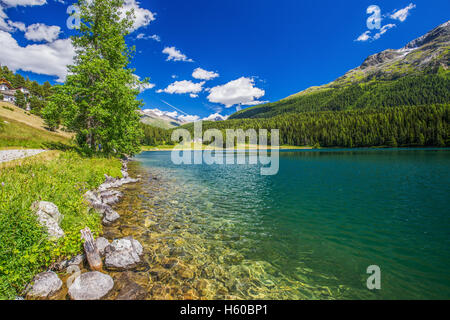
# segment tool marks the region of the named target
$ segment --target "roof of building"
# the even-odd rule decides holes
[[[13,88],[10,82],[3,78],[1,78],[0,81],[0,85],[3,84],[7,85],[9,88],[9,89],[13,89]]]

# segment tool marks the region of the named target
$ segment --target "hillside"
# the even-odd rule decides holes
[[[397,50],[389,49],[369,57],[359,66],[329,84],[318,87],[313,87],[288,97],[280,101],[246,109],[232,115],[229,119],[262,118],[268,118],[278,115],[292,112],[323,111],[334,111],[354,109],[368,107],[385,107],[427,105],[438,103],[446,103],[450,101],[450,79],[449,75],[450,49],[450,22],[446,22],[419,38],[412,41],[402,48]]]
[[[54,132],[48,131],[45,127],[43,120],[39,117],[28,113],[12,104],[0,102],[0,148],[11,147],[40,148],[46,148],[50,149],[60,144],[67,144],[70,142],[72,135],[62,131]]]

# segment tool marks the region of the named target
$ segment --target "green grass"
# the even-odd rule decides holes
[[[70,144],[70,140],[68,138],[52,132],[30,126],[22,122],[16,121],[12,119],[0,117],[0,123],[2,124],[0,127],[0,148],[9,147],[41,148],[52,149],[58,145],[66,145]]]
[[[31,281],[34,275],[45,270],[50,265],[56,261],[74,256],[82,251],[82,246],[79,230],[85,227],[90,227],[94,234],[98,234],[101,230],[101,217],[95,212],[89,209],[83,198],[84,193],[99,186],[104,180],[104,173],[117,177],[121,176],[120,170],[121,166],[119,159],[95,158],[83,158],[74,152],[58,152],[54,151],[52,156],[43,156],[22,161],[21,165],[0,168],[0,299],[13,299],[16,295],[20,295],[27,283]],[[30,208],[33,202],[38,200],[54,202],[64,216],[61,226],[67,236],[57,243],[50,242],[45,232],[39,225]]]

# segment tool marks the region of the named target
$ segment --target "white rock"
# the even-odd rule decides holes
[[[115,211],[109,208],[104,212],[103,224],[107,226],[112,224],[118,220],[119,218],[120,220],[120,215]]]
[[[131,237],[126,237],[128,238],[114,240],[106,249],[105,260],[105,266],[110,269],[115,270],[127,270],[132,269],[139,265],[143,251],[142,245],[136,240]]]
[[[34,279],[34,283],[31,289],[27,294],[29,298],[46,298],[53,295],[61,289],[63,283],[59,278],[56,273],[52,272],[45,272],[37,275]]]
[[[102,256],[105,254],[105,249],[110,245],[109,241],[105,238],[104,237],[100,237],[96,239],[96,245],[99,251]]]
[[[104,297],[111,291],[114,286],[114,282],[112,278],[108,275],[96,271],[92,272],[85,273],[76,278],[70,287],[68,292],[71,299],[76,300],[98,300]]]
[[[47,232],[50,238],[54,239],[58,239],[64,236],[64,231],[60,228],[59,224],[63,217],[60,213],[56,205],[49,202],[42,201],[40,202],[35,202],[32,207],[38,217],[38,222],[47,229]]]

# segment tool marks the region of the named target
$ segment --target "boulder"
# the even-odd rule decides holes
[[[104,256],[106,247],[107,247],[111,244],[109,242],[106,238],[102,237],[100,237],[96,239],[96,245],[98,249],[101,256]]]
[[[130,270],[136,268],[141,262],[141,257],[143,253],[143,249],[141,244],[136,240],[131,237],[126,237],[128,238],[114,240],[105,250],[105,265],[107,269],[121,271],[126,270]]]
[[[33,209],[36,211],[41,211],[49,216],[59,224],[62,221],[63,217],[59,211],[57,206],[54,204],[50,202],[44,201],[40,201],[38,202],[34,202],[33,205]]]
[[[103,190],[105,191],[100,192],[101,201],[103,204],[112,205],[118,203],[123,195],[121,192],[117,191]]]
[[[101,299],[107,295],[111,291],[114,286],[114,281],[110,276],[97,271],[82,274],[74,280],[68,291],[70,298],[74,300],[97,300]]]
[[[118,220],[120,219],[120,215],[115,211],[110,208],[108,208],[104,213],[104,217],[102,223],[106,226],[112,225],[113,224]]]
[[[44,299],[53,295],[58,292],[61,288],[63,283],[59,278],[57,274],[53,272],[44,272],[37,275],[36,276],[33,281],[34,283],[31,288],[31,289],[27,294],[27,298],[32,299]]]
[[[64,231],[60,228],[59,223],[62,221],[63,217],[60,213],[57,206],[50,202],[43,201],[39,202],[35,202],[32,206],[32,209],[35,213],[37,215],[39,224],[46,228],[50,239],[58,239],[64,236]]]

